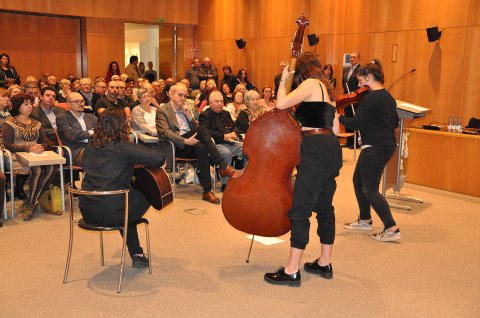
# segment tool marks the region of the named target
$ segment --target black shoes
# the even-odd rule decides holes
[[[284,267],[280,267],[276,272],[272,273],[266,273],[264,276],[264,280],[269,283],[277,285],[287,285],[291,286],[298,287],[301,285],[301,275],[299,270],[297,273],[291,274],[286,274],[284,270]]]
[[[331,264],[330,264],[326,266],[320,266],[318,263],[318,259],[317,259],[313,262],[306,262],[304,265],[304,270],[308,272],[313,274],[317,274],[326,279],[332,279],[333,277],[333,269]]]
[[[135,268],[144,268],[149,266],[149,261],[147,257],[145,257],[145,255],[136,255],[132,256],[132,267]]]

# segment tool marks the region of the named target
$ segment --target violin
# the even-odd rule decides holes
[[[369,93],[369,90],[368,86],[363,86],[354,92],[347,94],[340,95],[336,100],[336,106],[337,110],[339,110],[343,109],[349,105],[358,103],[362,100],[365,95]]]

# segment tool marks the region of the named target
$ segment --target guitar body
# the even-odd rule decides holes
[[[134,175],[135,179],[132,186],[137,190],[143,193],[149,202],[155,209],[160,210],[173,202],[173,193],[169,178],[163,168],[157,167],[139,167],[135,169]]]

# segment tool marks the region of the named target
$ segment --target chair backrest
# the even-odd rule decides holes
[[[128,228],[128,211],[129,195],[130,189],[125,189],[106,191],[90,191],[74,189],[69,186],[68,185],[67,189],[69,196],[69,201],[70,221],[73,222],[73,194],[82,195],[95,196],[118,195],[125,194],[124,224],[124,228]]]

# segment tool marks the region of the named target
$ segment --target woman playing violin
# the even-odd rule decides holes
[[[341,115],[338,120],[349,129],[360,130],[362,137],[362,151],[359,157],[353,176],[353,182],[356,196],[360,211],[358,219],[352,222],[344,224],[344,228],[351,230],[373,230],[370,207],[377,213],[384,225],[384,230],[377,234],[373,234],[372,238],[379,241],[395,241],[401,238],[400,232],[394,220],[388,204],[384,197],[378,191],[380,180],[385,166],[396,150],[395,130],[399,121],[396,109],[396,102],[383,86],[384,78],[383,71],[377,60],[359,68],[357,76],[360,86],[368,86],[371,91],[361,100],[356,114],[352,119]]]
[[[286,67],[283,71],[278,91],[276,109],[286,109],[300,104],[295,113],[296,120],[301,124],[303,137],[300,150],[300,161],[293,194],[293,202],[288,214],[291,224],[290,255],[287,265],[279,268],[276,272],[265,274],[264,279],[271,284],[297,286],[301,285],[300,264],[303,252],[309,240],[310,216],[315,210],[318,224],[317,233],[320,237],[321,247],[319,258],[303,265],[306,271],[328,279],[333,277],[332,265],[330,260],[335,236],[335,217],[332,202],[336,187],[336,178],[342,165],[342,153],[337,137],[333,134],[335,111],[335,107],[331,104],[326,85],[322,81],[322,69],[319,60],[310,52],[306,52],[299,55],[294,73],[298,86],[294,91],[287,95],[285,82],[291,74]]]

